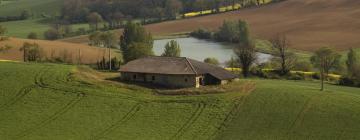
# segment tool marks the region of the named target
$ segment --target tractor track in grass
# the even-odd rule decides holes
[[[52,115],[46,119],[37,124],[36,126],[28,129],[21,132],[17,135],[16,139],[20,139],[25,137],[35,132],[35,131],[44,127],[53,121],[57,119],[62,115],[64,114],[69,110],[74,107],[77,103],[81,101],[82,97],[81,96],[77,96],[79,97],[75,98],[69,102],[64,106],[60,109],[58,110]]]
[[[295,128],[302,124],[302,123],[304,120],[304,118],[309,109],[311,108],[313,104],[312,102],[319,98],[319,97],[323,97],[322,96],[321,94],[317,94],[312,96],[307,100],[306,101],[297,115],[295,119],[290,126],[289,131],[287,133],[288,136],[291,132],[293,132]]]
[[[36,73],[34,78],[35,84],[33,85],[26,86],[21,88],[11,100],[0,106],[0,111],[2,111],[2,110],[15,104],[19,101],[29,93],[35,88],[39,86],[39,85],[36,84],[36,81],[37,77],[41,77],[45,72],[47,70],[41,70],[40,72]]]
[[[48,89],[61,92],[70,93],[76,94],[76,97],[63,106],[63,107],[56,111],[56,112],[46,119],[42,121],[35,126],[31,128],[25,130],[19,133],[16,138],[19,139],[23,138],[31,134],[37,130],[42,128],[49,124],[53,121],[59,118],[59,117],[67,112],[83,99],[85,97],[85,93],[76,91],[72,91],[64,90],[60,88],[56,88],[52,87],[48,84],[44,82],[44,78],[43,74],[51,70],[50,69],[49,67],[43,71],[41,75],[35,76],[34,80],[35,82],[35,86],[38,87],[45,89]]]
[[[240,107],[244,105],[247,95],[244,96],[243,96],[237,99],[235,99],[234,104],[231,108],[229,112],[225,117],[224,119],[217,128],[217,129],[214,133],[209,136],[208,140],[212,140],[212,139],[216,138],[217,135],[223,131],[225,131],[226,127],[228,124],[233,118],[236,114],[237,113],[240,111]]]
[[[141,108],[142,104],[140,103],[139,103],[135,105],[130,109],[131,110],[127,112],[122,118],[105,129],[98,134],[96,135],[92,138],[89,139],[91,140],[97,140],[102,138],[113,131],[120,126],[120,125],[125,123],[131,119]]]
[[[201,102],[197,104],[197,106],[196,110],[192,115],[181,127],[170,139],[178,139],[182,136],[183,136],[186,131],[189,128],[196,122],[201,115],[205,109],[206,108],[206,104],[202,102]]]

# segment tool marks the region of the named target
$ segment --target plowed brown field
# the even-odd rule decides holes
[[[56,57],[60,57],[64,56],[65,53],[72,63],[77,63],[79,59],[79,52],[80,50],[81,62],[87,64],[92,63],[96,63],[98,59],[99,61],[104,55],[106,59],[107,57],[108,51],[106,50],[107,49],[94,47],[82,44],[69,43],[65,42],[57,41],[33,40],[25,39],[9,38],[9,40],[3,41],[0,42],[0,47],[7,45],[14,46],[9,51],[4,53],[0,53],[0,59],[11,60],[22,61],[23,59],[23,53],[19,50],[21,46],[22,46],[24,42],[34,43],[34,42],[38,44],[44,50],[46,57],[50,58],[52,53],[54,58]],[[115,54],[115,52],[112,53]]]
[[[312,51],[317,48],[327,45],[335,47],[339,50],[344,50],[351,47],[360,47],[360,0],[287,0],[287,1],[256,8],[247,9],[231,12],[207,16],[186,19],[166,22],[148,25],[145,27],[155,35],[166,35],[184,32],[189,32],[201,27],[207,28],[212,30],[216,30],[221,25],[224,20],[231,20],[244,19],[248,21],[251,27],[253,35],[262,39],[268,39],[279,33],[287,34],[292,43],[293,47],[300,50]],[[64,41],[76,43],[87,43],[87,36],[81,36],[62,40]]]

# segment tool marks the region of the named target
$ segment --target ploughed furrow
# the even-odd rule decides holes
[[[126,113],[126,115],[119,120],[108,127],[99,133],[94,136],[95,137],[89,138],[92,140],[97,140],[102,138],[113,131],[117,128],[121,126],[121,125],[125,123],[132,118],[133,118],[133,117],[141,108],[141,104],[139,103],[137,104],[133,107],[130,110],[130,111]]]
[[[188,120],[183,125],[171,138],[172,139],[178,139],[193,125],[198,119],[199,118],[206,107],[206,104],[201,102],[202,103],[198,103],[197,106],[196,110]]]
[[[25,137],[44,127],[45,126],[58,118],[72,108],[83,98],[82,96],[78,96],[69,102],[60,109],[58,110],[52,115],[46,119],[42,121],[33,127],[28,129],[21,132],[17,135],[16,139],[20,139]]]

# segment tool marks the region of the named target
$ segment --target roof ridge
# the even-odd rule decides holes
[[[192,64],[188,59],[187,57],[183,57],[185,58],[187,62],[190,66],[193,72],[197,75],[198,75],[197,71],[195,69]]]

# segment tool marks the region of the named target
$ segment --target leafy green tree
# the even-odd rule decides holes
[[[218,60],[216,58],[210,57],[205,59],[204,58],[204,62],[209,64],[218,65],[220,64]]]
[[[323,47],[319,49],[318,49],[311,58],[311,62],[312,62],[314,66],[320,70],[321,86],[321,91],[325,90],[324,89],[324,81],[326,77],[326,75],[328,75],[331,69],[335,68],[339,65],[340,61],[341,55],[331,48],[327,47]]]
[[[165,49],[163,54],[160,56],[171,57],[180,57],[181,53],[180,45],[176,42],[178,41],[172,40],[165,45]]]
[[[348,53],[347,56],[346,64],[348,72],[348,75],[351,79],[351,77],[355,77],[359,71],[357,71],[357,68],[360,66],[358,61],[358,57],[356,51],[355,51],[351,48]]]
[[[218,32],[215,33],[215,39],[219,41],[230,42],[238,42],[239,36],[240,35],[239,30],[239,26],[243,26],[244,25],[240,25],[235,21],[224,21],[222,26],[220,27]]]
[[[253,40],[251,38],[247,23],[245,21],[239,20],[238,24],[239,26],[238,31],[239,43],[237,47],[234,50],[242,67],[242,73],[245,78],[249,76],[250,70],[251,67],[256,60],[257,58],[255,46],[255,44]]]
[[[153,55],[153,39],[151,34],[147,32],[146,31],[144,27],[139,24],[134,23],[130,21],[125,25],[125,27],[122,35],[120,38],[120,47],[122,51],[124,59],[125,64],[126,63],[132,60],[139,58],[138,56],[147,55]],[[137,53],[136,50],[140,50],[142,52]],[[138,55],[138,54],[142,54],[143,55]]]
[[[95,28],[95,30],[98,30],[99,23],[103,22],[103,19],[101,15],[96,12],[92,12],[94,13],[90,13],[87,18],[89,23],[91,27]]]
[[[148,44],[135,42],[129,45],[129,50],[127,55],[126,56],[127,56],[127,60],[129,61],[144,57],[149,56],[150,56],[154,55],[153,51],[146,45]],[[125,56],[125,54],[123,55]]]

